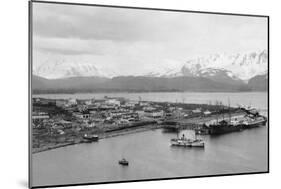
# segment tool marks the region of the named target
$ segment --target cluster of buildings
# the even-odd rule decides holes
[[[175,104],[139,101],[129,100],[121,97],[115,98],[105,97],[102,99],[84,99],[86,100],[72,98],[68,99],[55,99],[33,98],[33,105],[34,109],[32,117],[33,123],[33,127],[38,128],[43,127],[47,127],[60,134],[64,134],[66,129],[75,129],[78,131],[83,129],[96,128],[108,128],[116,126],[122,126],[135,123],[139,123],[143,121],[161,120],[174,119],[187,118],[195,115],[199,116],[210,115],[212,112],[198,108],[193,110],[188,109],[178,106]],[[51,111],[55,109],[57,111]]]

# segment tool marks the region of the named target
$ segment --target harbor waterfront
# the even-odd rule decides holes
[[[242,173],[267,171],[267,135],[267,125],[255,128],[243,130],[244,131],[215,136],[205,135],[199,137],[205,141],[205,149],[183,149],[170,146],[170,140],[176,137],[176,133],[167,133],[162,129],[139,129],[143,132],[130,132],[111,138],[107,138],[94,143],[87,143],[68,146],[37,153],[32,155],[33,169],[33,185],[51,185],[69,183],[100,182],[174,177]],[[216,100],[222,101],[225,105],[230,100],[231,106],[244,105],[250,105],[256,107],[261,113],[267,117],[267,93],[258,93],[130,93],[66,94],[58,94],[32,95],[36,98],[70,99],[68,98],[82,99],[101,98],[105,96],[114,97],[123,97],[132,100],[137,100],[140,98],[144,101],[178,103],[184,103],[207,104]],[[131,162],[129,167],[120,167],[117,162],[124,157]],[[190,138],[194,137],[194,131],[190,130],[182,130],[180,134],[184,134]]]
[[[268,105],[268,92],[243,92],[231,93],[213,92],[209,93],[205,92],[156,92],[146,93],[148,92],[140,93],[116,93],[85,93],[63,94],[33,94],[32,97],[36,97],[56,99],[64,99],[75,98],[80,99],[103,98],[104,96],[117,97],[123,97],[132,100],[139,100],[139,97],[146,101],[165,102],[182,102],[189,103],[204,104],[212,102],[213,104],[217,100],[221,100],[223,104],[227,104],[230,99],[230,106],[236,106],[240,104],[255,106],[257,108],[261,110],[266,110]]]
[[[173,133],[163,133],[161,129],[157,130],[142,132],[101,140],[97,143],[83,144],[74,145],[34,154],[32,155],[33,165],[33,177],[34,185],[42,185],[72,183],[93,182],[118,181],[127,180],[160,178],[207,175],[245,173],[267,171],[267,127],[260,127],[249,130],[217,136],[201,136],[204,140],[206,144],[204,149],[191,149],[170,147],[170,139],[177,136]],[[118,160],[125,156],[130,162],[130,166],[125,168],[118,165]]]

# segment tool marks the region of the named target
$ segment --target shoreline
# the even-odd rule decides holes
[[[115,131],[113,131],[99,135],[99,140],[115,137],[120,136],[137,133],[139,132],[143,132],[151,130],[160,129],[164,126],[162,125],[158,125],[154,124],[156,125],[148,125],[136,127],[133,127]],[[79,140],[72,142],[67,142],[53,146],[43,147],[39,149],[35,149],[37,150],[32,149],[32,154],[34,154],[42,152],[51,150],[68,146],[73,145],[86,143],[83,139],[79,139]]]
[[[148,124],[150,125],[146,125],[134,127],[130,127],[120,130],[116,130],[108,132],[100,133],[99,136],[99,140],[115,137],[120,136],[137,133],[139,132],[143,132],[156,129],[160,129],[164,127],[166,125],[160,124]],[[201,117],[196,117],[184,120],[185,119],[177,120],[173,120],[176,121],[180,124],[184,124],[185,125],[184,129],[193,129],[198,126],[204,122],[215,120],[216,116],[217,115],[211,115],[211,116],[200,118]],[[72,145],[81,144],[85,143],[83,139],[82,138],[78,138],[73,141],[60,143],[52,146],[46,146],[36,149],[32,149],[32,154],[34,154],[59,148],[60,148]],[[240,113],[235,113],[234,112],[233,117],[235,117],[243,115],[243,113],[239,112]],[[219,115],[219,118],[222,118],[222,115]]]

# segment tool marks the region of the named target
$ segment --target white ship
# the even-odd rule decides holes
[[[171,139],[171,144],[172,146],[187,147],[199,147],[204,148],[205,144],[203,140],[201,139],[196,139],[198,138],[192,139],[187,139],[184,135],[184,133],[181,138],[177,138]]]

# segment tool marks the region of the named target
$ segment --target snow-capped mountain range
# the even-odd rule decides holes
[[[34,74],[45,78],[52,79],[64,78],[75,77],[80,77],[93,76],[104,77],[94,65],[87,62],[65,61],[67,60],[61,59],[63,60],[58,60],[54,62],[48,62],[43,64],[37,68],[33,71]]]
[[[251,78],[257,75],[263,75],[267,73],[268,65],[268,58],[267,49],[262,51],[252,52],[246,53],[228,54],[224,53],[220,54],[214,54],[206,56],[203,56],[187,60],[180,68],[172,69],[167,69],[163,72],[158,72],[156,71],[148,73],[147,76],[162,77],[172,77],[183,76],[202,77],[211,78],[220,77],[228,77],[235,80],[242,80],[246,81]]]
[[[252,52],[231,54],[223,53],[214,54],[187,59],[187,61],[182,63],[182,65],[178,66],[171,65],[171,67],[159,67],[150,72],[141,74],[135,76],[164,77],[177,77],[181,76],[202,77],[212,79],[217,81],[221,80],[228,81],[226,80],[237,81],[246,81],[255,76],[266,74],[268,70],[268,58],[267,49],[262,51],[256,51]],[[106,77],[110,78],[123,75],[109,69],[99,68],[92,62],[68,59],[61,58],[51,61],[47,61],[41,64],[33,70],[33,74],[46,78],[51,79],[75,77],[84,77],[89,76]]]

